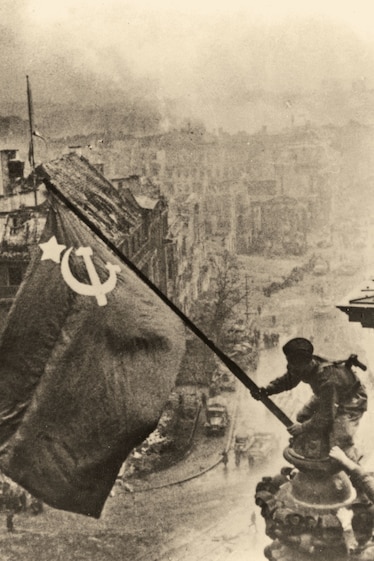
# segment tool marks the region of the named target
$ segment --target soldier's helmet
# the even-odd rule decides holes
[[[311,342],[307,339],[299,337],[300,338],[294,338],[289,341],[284,345],[282,349],[287,358],[291,357],[296,358],[307,359],[312,358],[314,348]]]

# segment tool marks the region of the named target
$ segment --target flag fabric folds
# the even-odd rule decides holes
[[[120,467],[130,451],[154,429],[175,381],[184,347],[184,327],[175,314],[70,210],[50,194],[51,205],[44,232],[12,308],[0,342],[0,469],[34,495],[54,507],[92,516],[99,517]]]

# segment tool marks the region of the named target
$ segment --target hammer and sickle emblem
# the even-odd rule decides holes
[[[117,265],[107,262],[105,266],[109,273],[109,277],[105,282],[101,283],[100,279],[91,258],[93,254],[92,247],[80,247],[75,251],[75,255],[83,257],[87,271],[91,284],[82,283],[75,278],[72,273],[69,266],[69,258],[73,249],[72,247],[66,251],[62,258],[61,263],[61,272],[64,280],[71,289],[80,295],[95,296],[99,306],[105,306],[107,302],[106,294],[115,288],[117,280],[117,274],[122,269]]]

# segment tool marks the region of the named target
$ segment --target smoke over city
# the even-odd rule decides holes
[[[330,9],[301,10],[288,1],[284,13],[269,5],[262,11],[247,3],[208,3],[204,5],[162,2],[156,7],[149,2],[80,2],[76,4],[67,0],[55,7],[42,0],[19,0],[15,2],[3,2],[1,9],[1,54],[0,69],[3,80],[0,96],[1,113],[25,113],[24,102],[26,73],[32,80],[35,104],[67,104],[80,106],[126,105],[134,103],[139,110],[159,112],[161,123],[175,124],[189,118],[202,120],[211,129],[222,127],[233,132],[237,130],[256,131],[264,122],[275,129],[289,124],[291,105],[294,118],[301,123],[310,120],[324,122],[346,120],[370,110],[366,98],[354,103],[343,93],[351,90],[353,82],[362,92],[372,88],[371,70],[374,62],[374,49],[365,21],[365,13],[352,12],[339,6],[339,14]],[[334,102],[328,95],[334,90]]]

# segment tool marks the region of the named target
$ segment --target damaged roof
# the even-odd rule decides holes
[[[67,198],[89,217],[92,222],[99,227],[104,228],[111,238],[130,231],[142,222],[142,210],[130,193],[119,194],[115,188],[87,159],[74,153],[70,153],[50,162],[40,165],[37,169],[38,175],[46,184],[50,183],[54,186]]]

